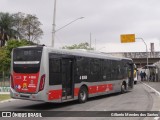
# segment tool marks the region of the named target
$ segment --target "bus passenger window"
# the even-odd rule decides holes
[[[82,65],[85,66],[84,69],[83,74],[87,75],[88,74],[90,73],[90,62],[89,58],[84,58],[83,63]]]
[[[61,67],[60,62],[61,64],[60,60],[61,59],[55,59],[51,58],[50,60],[49,58],[49,85],[57,85],[61,84],[61,68],[60,65]]]
[[[81,75],[83,70],[83,68],[82,64],[83,58],[81,57],[77,57],[76,60],[76,71],[77,75]]]
[[[95,60],[91,61],[91,65],[90,63],[91,67],[91,74],[96,74],[100,72],[100,62],[98,60]]]
[[[51,72],[55,73],[60,72],[60,60],[56,59],[52,60],[51,61],[51,65],[50,63],[51,69],[50,68]]]

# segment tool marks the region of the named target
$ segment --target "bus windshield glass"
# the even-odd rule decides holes
[[[41,60],[42,52],[43,47],[33,47],[29,48],[18,48],[14,49],[13,54],[13,68],[16,73],[35,73],[39,71],[40,65]]]
[[[20,48],[22,49],[18,48],[14,50],[13,55],[13,61],[40,61],[41,59],[42,52],[42,48]]]

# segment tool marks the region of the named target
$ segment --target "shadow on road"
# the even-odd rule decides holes
[[[29,110],[39,110],[37,111],[41,110],[39,111],[44,110],[53,110],[59,108],[66,108],[64,107],[75,105],[80,104],[78,100],[76,100],[74,101],[67,102],[61,103],[44,103],[40,102],[39,104],[39,102],[35,103],[34,101],[33,105],[29,105],[20,107],[17,107],[18,110],[23,110],[21,111],[26,110],[24,111]],[[87,102],[96,101],[101,99],[105,99],[109,97],[112,97],[121,95],[121,93],[112,93],[114,94],[104,95],[103,95],[95,97],[89,98]],[[125,94],[127,94],[126,92]]]

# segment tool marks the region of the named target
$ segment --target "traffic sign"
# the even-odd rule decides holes
[[[135,34],[124,34],[122,35],[121,36],[121,43],[135,42]]]

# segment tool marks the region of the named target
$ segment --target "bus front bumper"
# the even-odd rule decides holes
[[[33,93],[20,93],[15,91],[14,89],[10,88],[10,94],[11,98],[18,99],[30,100],[37,101],[42,101],[46,102],[45,98],[44,100],[45,97],[42,97],[44,93],[43,92]]]

